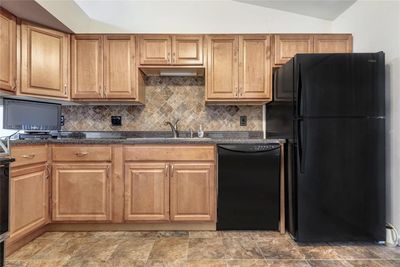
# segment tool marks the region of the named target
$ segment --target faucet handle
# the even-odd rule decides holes
[[[181,119],[177,119],[175,122],[174,126],[176,127],[178,123],[180,120]]]

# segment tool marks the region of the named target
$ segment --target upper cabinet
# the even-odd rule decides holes
[[[172,37],[172,63],[176,65],[203,65],[203,35],[176,35]]]
[[[140,53],[140,65],[165,65],[171,63],[171,39],[169,35],[146,35],[140,37],[139,45]]]
[[[72,36],[71,49],[71,61],[72,69],[71,67],[72,97],[73,99],[80,98],[102,98],[104,94],[103,85],[103,57],[102,52],[103,40],[102,36],[94,35],[83,36],[75,35]]]
[[[215,99],[237,99],[238,95],[238,63],[239,41],[239,37],[235,35],[223,35],[219,36],[207,36],[207,50],[208,58],[207,73],[206,100]]]
[[[246,35],[239,37],[239,97],[242,99],[258,99],[269,100],[272,98],[271,91],[271,59],[270,36],[266,35],[258,36]]]
[[[352,53],[352,34],[318,34],[314,35],[310,34],[285,34],[283,35],[274,35],[274,65],[277,66],[285,64],[288,61],[295,55],[299,53]]]
[[[314,53],[351,53],[352,51],[352,36],[348,34],[322,34],[320,35],[314,35]]]
[[[0,72],[0,89],[15,92],[16,86],[16,73],[17,69],[16,64],[16,18],[7,12],[0,8]]]
[[[72,66],[72,98],[79,100],[107,100],[111,99],[140,101],[136,82],[137,72],[135,62],[135,37],[131,35],[76,35],[72,37],[72,58],[71,62]]]
[[[274,64],[277,65],[284,64],[292,58],[295,54],[300,53],[313,53],[313,35],[288,34],[286,35],[275,35],[275,47],[274,45],[275,53]]]
[[[271,99],[271,44],[270,36],[266,35],[211,35],[207,37],[207,51],[208,57],[207,66],[206,101],[211,102],[226,102],[261,103],[270,101]]]
[[[203,35],[142,35],[139,40],[140,58],[140,65],[203,65]]]
[[[131,35],[129,36],[115,36],[112,35],[104,37],[104,90],[106,98],[130,98],[135,99],[136,97],[134,73],[135,75],[135,37]]]
[[[61,32],[37,26],[23,22],[21,26],[21,84],[19,93],[24,95],[41,96],[60,98],[69,98],[69,43],[70,39],[69,35]]]

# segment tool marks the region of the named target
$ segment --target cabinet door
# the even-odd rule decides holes
[[[40,96],[46,96],[64,98],[69,98],[69,75],[68,71],[69,61],[69,35],[64,33],[36,26],[26,23],[22,23],[21,30],[21,94],[26,94]]]
[[[132,221],[148,221],[169,220],[169,182],[168,163],[129,163],[125,165],[125,220]]]
[[[111,197],[110,168],[111,164],[57,164],[53,165],[52,194],[52,216],[54,221],[107,221],[111,219]]]
[[[258,35],[254,36],[248,35],[240,36],[239,47],[239,97],[246,99],[265,99],[263,100],[271,99],[272,94],[271,69],[271,57],[270,36],[266,35]]]
[[[103,88],[103,38],[99,35],[75,35],[72,37],[71,48],[71,60],[72,72],[71,76],[72,84],[72,98],[79,99],[93,99],[102,98],[104,93]]]
[[[0,9],[0,73],[0,89],[11,91],[15,91],[16,87],[16,18],[7,12]]]
[[[46,224],[48,220],[48,203],[49,199],[48,192],[48,170],[46,165],[36,167],[32,167],[18,170],[12,172],[12,176],[10,180],[10,236],[12,240],[18,239]]]
[[[135,86],[135,45],[135,37],[131,35],[122,36],[114,35],[104,36],[104,90],[106,98],[113,98],[122,99],[124,98],[135,99],[136,95]]]
[[[275,35],[275,40],[274,63],[277,65],[285,64],[288,61],[298,53],[313,53],[313,35],[307,35],[291,34],[289,35]]]
[[[172,63],[175,65],[203,65],[203,35],[176,35],[172,37]]]
[[[349,34],[338,35],[336,34],[327,34],[325,35],[314,35],[314,53],[351,53],[352,51],[352,36]]]
[[[238,55],[239,45],[238,36],[234,35],[225,35],[223,36],[208,36],[207,40],[208,66],[207,72],[208,72],[206,91],[206,100],[226,100],[237,99],[238,95]]]
[[[210,221],[214,220],[216,203],[215,202],[215,179],[214,164],[210,163],[192,163],[171,164],[171,169],[171,201],[171,221]]]
[[[166,65],[171,64],[171,37],[168,35],[145,35],[140,37],[140,65]]]

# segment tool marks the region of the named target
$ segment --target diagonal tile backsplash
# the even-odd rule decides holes
[[[62,106],[62,113],[65,118],[65,124],[62,130],[67,131],[162,131],[171,129],[167,126],[162,123],[166,120],[174,121],[176,119],[180,118],[179,129],[184,131],[189,129],[198,130],[200,123],[205,131],[262,131],[262,106],[205,105],[204,96],[205,90],[203,77],[148,77],[146,80],[146,101],[144,106],[130,105],[98,105]],[[111,126],[111,115],[122,115],[122,126]],[[247,116],[247,126],[240,126],[238,118],[243,115]]]

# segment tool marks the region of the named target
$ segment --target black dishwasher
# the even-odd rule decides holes
[[[274,143],[272,144],[262,144],[218,145],[218,191],[217,230],[278,230],[279,226],[280,172],[280,143]]]

